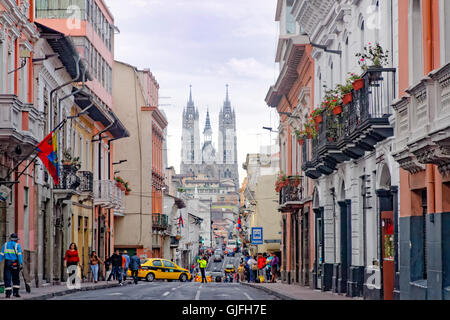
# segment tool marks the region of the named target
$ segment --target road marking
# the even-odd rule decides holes
[[[117,295],[123,295],[123,293],[112,293],[108,295],[114,296]]]
[[[162,295],[165,296],[166,296],[170,294],[169,290],[168,292],[166,292]]]
[[[200,290],[197,290],[195,298],[195,300],[199,300],[200,296]]]
[[[249,296],[245,291],[244,294],[249,300],[255,300],[253,298]]]

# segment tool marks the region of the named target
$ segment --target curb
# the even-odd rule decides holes
[[[38,296],[27,298],[26,296],[22,296],[22,300],[47,300],[52,298],[55,297],[63,296],[79,292],[85,291],[98,290],[117,287],[121,286],[117,283],[113,283],[111,284],[107,284],[95,286],[83,287],[80,289],[68,289],[66,290],[49,293]],[[127,281],[123,283],[126,285],[133,283],[131,281]]]
[[[242,282],[240,282],[240,284],[246,286],[254,288],[260,290],[264,291],[270,294],[278,297],[283,300],[300,300],[284,294],[280,293],[277,291],[270,289],[266,287],[253,285],[253,284]]]

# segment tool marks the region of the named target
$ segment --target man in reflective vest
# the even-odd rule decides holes
[[[207,261],[205,260],[205,256],[201,257],[203,258],[197,260],[201,273],[202,279],[202,283],[207,283],[207,280],[205,272],[207,265]]]
[[[20,285],[20,279],[19,274],[23,267],[22,249],[20,245],[17,241],[19,240],[17,234],[13,233],[10,237],[10,241],[6,242],[2,247],[0,254],[0,262],[5,259],[4,268],[4,274],[5,290],[6,298],[10,298],[12,292],[15,297],[20,297],[19,293]],[[12,281],[12,287],[10,286]]]

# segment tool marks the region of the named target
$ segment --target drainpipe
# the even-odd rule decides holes
[[[432,0],[423,0],[422,5],[423,14],[423,18],[424,48],[424,73],[426,74],[430,73],[433,69],[433,54],[432,39],[433,35],[432,28]],[[427,210],[429,214],[435,212],[435,191],[434,168],[434,164],[426,164],[426,176],[427,198]]]
[[[53,96],[56,92],[57,91],[66,86],[71,84],[76,81],[79,77],[80,75],[80,71],[79,64],[81,60],[81,58],[82,57],[78,56],[76,62],[76,77],[65,83],[57,87],[50,92],[50,105],[49,103],[50,114],[53,114]],[[53,128],[53,119],[54,118],[50,117],[50,127]]]

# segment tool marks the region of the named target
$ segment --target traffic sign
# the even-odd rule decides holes
[[[263,228],[261,227],[257,227],[259,228],[252,228],[251,233],[251,241],[252,245],[262,245],[263,243]]]

